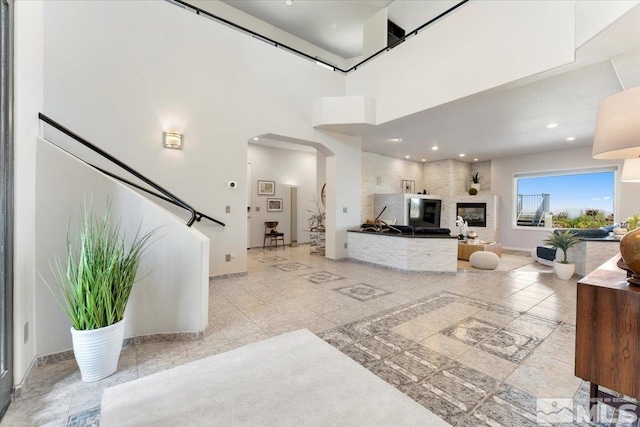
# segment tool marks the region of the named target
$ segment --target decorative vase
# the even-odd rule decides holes
[[[569,280],[573,275],[575,271],[575,263],[569,263],[565,264],[557,261],[555,261],[553,270],[557,277],[561,280]]]
[[[640,228],[635,228],[637,229],[628,232],[620,239],[620,251],[622,258],[629,269],[632,270],[635,275],[640,275]]]
[[[109,326],[92,330],[77,330],[72,327],[71,330],[73,345],[73,351],[81,373],[82,381],[87,382],[98,381],[111,375],[116,371],[124,337],[124,331],[125,317],[121,321]]]
[[[472,183],[470,188],[475,188],[479,193],[480,191],[480,183]]]

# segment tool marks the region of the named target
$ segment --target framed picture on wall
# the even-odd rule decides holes
[[[258,195],[275,195],[275,181],[268,181],[258,180]]]
[[[267,211],[270,212],[281,212],[283,209],[283,199],[279,198],[268,198],[267,201]]]

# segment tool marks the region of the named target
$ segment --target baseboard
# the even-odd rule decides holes
[[[37,358],[34,358],[26,372],[23,378],[21,383],[15,385],[13,391],[13,398],[14,400],[21,397],[26,386],[34,373],[37,366]]]
[[[209,276],[209,280],[217,279],[226,278],[238,277],[247,276],[248,273],[245,271],[244,272],[240,272],[224,274],[219,275]]]

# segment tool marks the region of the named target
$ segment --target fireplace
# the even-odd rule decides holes
[[[487,203],[457,203],[456,208],[457,215],[463,218],[467,222],[469,227],[487,227],[486,218],[486,211]]]

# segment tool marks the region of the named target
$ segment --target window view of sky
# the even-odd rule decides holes
[[[524,178],[517,178],[518,194],[528,195],[545,193],[550,194],[550,209],[552,213],[567,212],[571,218],[577,216],[589,209],[597,209],[603,211],[607,216],[613,212],[614,180],[614,171],[601,172]]]

